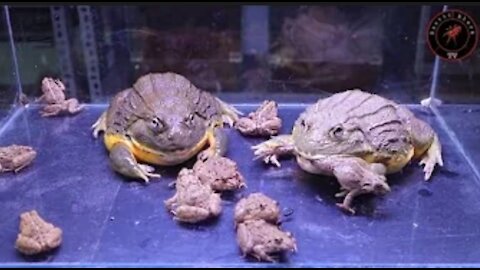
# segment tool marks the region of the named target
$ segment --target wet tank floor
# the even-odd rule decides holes
[[[242,257],[235,239],[233,224],[233,207],[241,197],[254,192],[262,192],[279,201],[284,213],[282,228],[293,233],[298,241],[298,252],[284,257],[281,262],[288,266],[454,264],[474,264],[480,262],[480,208],[479,185],[472,171],[436,119],[427,109],[416,106],[410,107],[416,115],[430,123],[439,134],[443,146],[445,167],[435,170],[431,182],[424,182],[422,169],[416,162],[409,165],[400,173],[388,177],[393,191],[384,197],[362,196],[355,201],[357,216],[347,216],[334,205],[337,200],[334,196],[339,187],[334,178],[310,175],[300,170],[293,159],[282,160],[282,168],[265,166],[259,160],[254,161],[250,147],[263,139],[244,138],[235,130],[227,130],[229,145],[227,156],[237,162],[248,184],[248,189],[223,196],[223,213],[217,220],[197,225],[182,225],[175,222],[164,206],[163,201],[175,193],[169,185],[175,178],[181,167],[157,168],[162,177],[146,184],[121,177],[110,169],[103,142],[92,137],[90,127],[106,107],[92,105],[76,116],[60,118],[41,118],[36,108],[18,111],[0,135],[0,145],[19,144],[32,145],[39,153],[33,164],[17,174],[5,174],[0,177],[0,262],[6,264],[22,264],[26,262],[83,265],[147,265],[242,266],[257,265],[253,259]],[[20,213],[36,208],[41,216],[64,230],[63,244],[56,252],[33,258],[22,257],[14,248]],[[288,133],[298,115],[305,107],[300,105],[280,106],[280,115],[284,122],[282,133]],[[458,118],[464,108],[451,108],[448,117]],[[254,111],[256,104],[236,106],[244,112]],[[475,137],[467,136],[461,139],[473,141]],[[184,165],[191,167],[193,160]]]

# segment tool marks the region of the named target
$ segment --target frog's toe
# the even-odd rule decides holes
[[[236,119],[233,117],[229,115],[223,115],[222,118],[223,122],[229,126],[230,127],[234,127],[234,126]]]
[[[138,164],[139,166],[142,170],[143,171],[146,173],[151,173],[155,171],[155,168],[151,166],[144,164]]]
[[[159,178],[162,176],[159,174],[148,172],[141,168],[142,165],[140,165],[134,169],[132,175],[134,177],[140,178],[144,180],[147,184],[148,183],[150,182],[150,178]]]
[[[281,167],[281,163],[278,160],[278,159],[277,155],[270,155],[268,156],[263,159],[266,164],[270,164],[269,163],[274,165],[275,166],[279,168]]]
[[[427,181],[429,180],[432,174],[434,169],[437,164],[442,167],[443,165],[443,161],[441,147],[440,143],[437,136],[435,135],[432,143],[427,151],[421,160],[419,164],[424,165],[425,179]]]
[[[335,205],[345,212],[352,215],[356,215],[354,214],[356,213],[354,209],[347,205],[343,203],[338,203]]]
[[[272,164],[276,166],[277,167],[281,167],[281,165],[276,154],[275,153],[275,148],[264,142],[264,143],[257,145],[252,147],[252,150],[254,150],[254,154],[255,158],[253,159],[263,159],[264,163],[268,164]]]
[[[214,150],[210,148],[207,149],[201,152],[197,155],[197,159],[200,160],[205,161],[210,158],[215,156],[216,155]]]
[[[424,168],[423,170],[425,174],[425,178],[423,178],[427,181],[430,180],[431,177],[433,173],[434,169],[437,164],[440,166],[443,166],[443,161],[441,157],[441,156],[434,155],[436,156],[428,156],[428,155],[424,157],[419,163],[420,166],[424,166]]]
[[[134,178],[138,178],[142,179],[146,182],[149,182],[149,177],[155,178],[159,178],[161,175],[153,173],[154,168],[148,165],[138,163],[127,145],[123,143],[116,143],[112,148],[110,152],[110,163],[114,170],[123,175]]]
[[[156,173],[152,173],[155,171],[155,168],[151,166],[143,164],[138,164],[138,166],[141,172],[140,173],[141,178],[145,180],[145,182],[149,182],[149,177],[154,178],[161,178],[161,175]]]

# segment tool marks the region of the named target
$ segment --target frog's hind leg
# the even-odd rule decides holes
[[[281,166],[278,160],[278,156],[283,155],[294,154],[294,144],[293,139],[291,135],[279,135],[259,144],[252,147],[252,148],[257,159],[262,157],[265,163],[271,163],[278,167]]]
[[[117,172],[125,176],[133,178],[138,178],[142,179],[146,182],[149,182],[149,177],[160,178],[160,174],[153,173],[154,169],[153,167],[143,164],[139,164],[136,160],[129,147],[124,143],[121,142],[114,144],[110,152],[110,163],[113,169]]]
[[[232,106],[226,103],[220,99],[216,97],[216,99],[219,103],[221,107],[222,111],[222,118],[223,122],[227,124],[232,128],[234,124],[237,120],[238,122],[239,117],[243,115],[243,113]]]
[[[98,135],[100,132],[104,132],[106,129],[106,112],[103,112],[102,114],[97,120],[91,127],[93,130],[93,136],[98,139]]]

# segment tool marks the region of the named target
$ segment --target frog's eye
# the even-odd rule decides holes
[[[159,129],[160,129],[164,126],[163,125],[160,119],[158,118],[153,118],[151,121],[152,128],[153,127]]]
[[[189,122],[193,121],[194,119],[194,114],[190,114],[186,117],[186,121]]]
[[[339,126],[335,126],[337,127],[332,128],[330,132],[330,135],[335,138],[341,138],[343,137],[343,133],[344,131],[343,127]]]
[[[367,183],[363,183],[362,185],[362,189],[365,190],[371,190],[372,188],[372,187],[371,183],[365,182]]]

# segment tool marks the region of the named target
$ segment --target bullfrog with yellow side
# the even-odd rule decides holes
[[[327,98],[321,99],[306,108],[296,121],[290,135],[280,135],[253,147],[256,156],[263,159],[267,163],[271,163],[280,166],[277,156],[284,155],[294,155],[298,164],[303,170],[313,174],[336,176],[342,190],[336,197],[344,197],[343,203],[338,203],[339,207],[353,214],[352,201],[358,195],[369,193],[383,195],[391,191],[385,175],[398,172],[403,168],[413,159],[420,159],[420,164],[424,166],[425,180],[429,180],[436,165],[443,166],[441,145],[437,135],[430,125],[415,116],[408,108],[380,96],[357,89],[353,89],[335,94]]]
[[[92,127],[94,137],[97,138],[100,132],[104,132],[104,143],[110,154],[110,162],[113,169],[124,176],[142,179],[148,183],[150,177],[160,177],[151,166],[139,163],[139,161],[154,165],[170,166],[180,164],[200,153],[202,158],[214,155],[223,156],[226,151],[227,139],[221,129],[225,123],[232,126],[242,113],[208,92],[200,90],[184,77],[174,73],[153,73],[142,76],[134,83],[133,87],[120,92],[113,98],[109,107],[100,117]],[[207,150],[202,151],[208,144]]]

